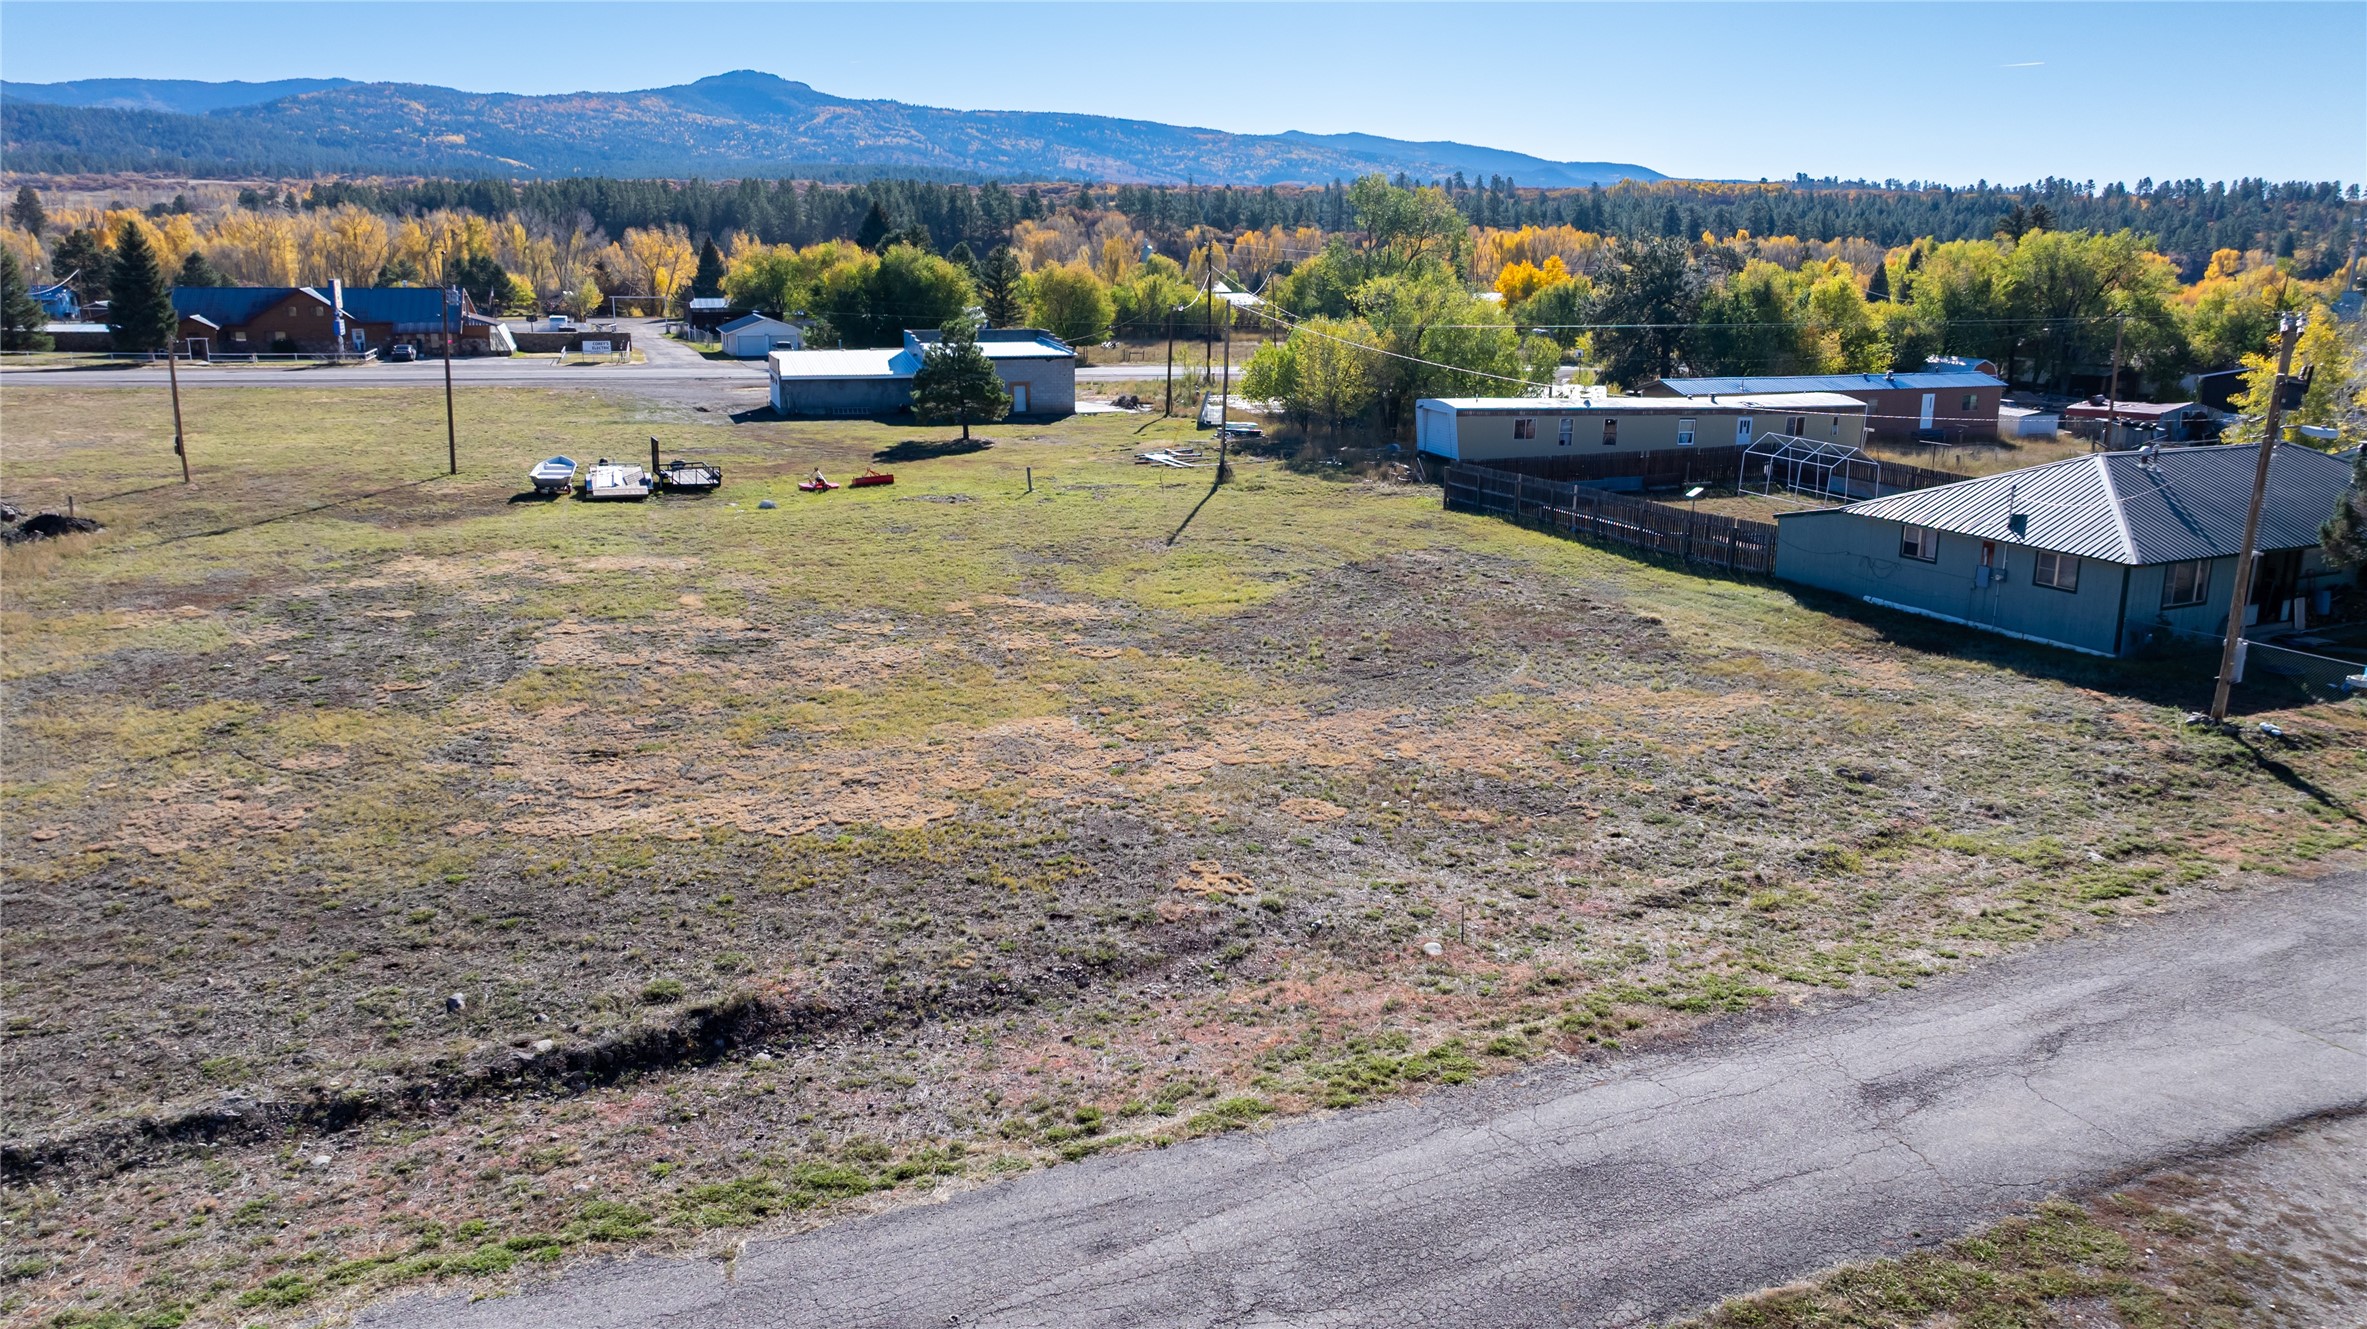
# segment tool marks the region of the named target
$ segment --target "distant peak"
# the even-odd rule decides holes
[[[753,88],[811,93],[815,90],[804,82],[786,79],[768,72],[749,69],[739,69],[699,79],[689,86],[704,88],[720,87]]]

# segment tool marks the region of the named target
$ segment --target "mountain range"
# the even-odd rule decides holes
[[[771,74],[742,70],[675,86],[624,92],[529,95],[467,92],[435,86],[314,79],[256,83],[107,79],[41,84],[0,82],[0,138],[13,171],[62,172],[145,170],[210,175],[346,172],[505,176],[705,176],[873,173],[976,179],[1076,179],[1136,183],[1315,184],[1377,172],[1426,179],[1504,175],[1531,186],[1573,186],[1665,178],[1654,170],[1628,163],[1563,161],[1451,142],[1414,142],[1360,134],[1244,134],[1113,117],[1053,112],[959,110],[837,97]]]

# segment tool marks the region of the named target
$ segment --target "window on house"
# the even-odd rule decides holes
[[[2079,559],[2075,556],[2047,551],[2037,551],[2033,576],[2034,584],[2065,591],[2076,591]]]
[[[1603,421],[1602,432],[1602,445],[1607,446],[1615,446],[1617,442],[1617,418],[1607,418]]]
[[[1789,435],[1795,437],[1805,436],[1806,430],[1806,416],[1792,416],[1787,419],[1785,432]]]
[[[1975,394],[1966,393],[1962,398],[1961,407],[1962,412],[1968,414],[1975,410],[1977,398]]]
[[[1563,417],[1559,420],[1557,441],[1559,446],[1568,447],[1574,442],[1574,421],[1568,417]]]
[[[1937,532],[1930,528],[1906,524],[1902,529],[1901,554],[1903,558],[1936,563],[1937,553]]]
[[[2201,605],[2207,601],[2209,590],[2209,563],[2203,559],[2170,564],[2165,570],[2161,607],[2168,608]]]
[[[1516,418],[1513,423],[1513,437],[1517,440],[1533,440],[1535,436],[1535,420],[1531,418]]]
[[[1693,446],[1695,441],[1696,420],[1691,418],[1683,418],[1678,421],[1677,442],[1678,446]]]

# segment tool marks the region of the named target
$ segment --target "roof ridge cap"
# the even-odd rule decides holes
[[[2129,527],[2126,512],[2113,473],[2113,468],[2108,463],[2112,453],[2093,454],[2090,459],[2096,461],[2124,558],[2120,561],[2133,565],[2141,560]]]

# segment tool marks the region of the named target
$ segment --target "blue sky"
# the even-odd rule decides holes
[[[40,3],[0,0],[0,77],[29,81],[110,76],[261,79],[330,75],[532,93],[659,87],[742,66],[770,71],[839,95],[953,106],[1091,112],[1256,132],[1298,129],[1478,143],[1560,159],[1630,161],[1682,176],[1759,179],[1796,173],[1944,181],[2256,177],[2360,180],[2367,167],[2367,4],[1466,4],[873,4],[859,5],[572,3]]]

